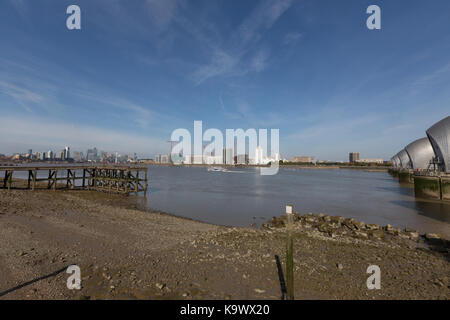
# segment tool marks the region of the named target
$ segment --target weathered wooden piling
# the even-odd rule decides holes
[[[294,300],[294,274],[293,269],[294,271],[293,256],[293,237],[292,233],[293,221],[293,205],[286,205],[287,223],[287,232],[286,255],[286,286],[287,300]]]
[[[147,179],[147,167],[139,166],[92,165],[83,165],[77,166],[38,166],[34,167],[30,166],[16,166],[0,167],[0,178],[3,171],[3,185],[0,181],[0,187],[11,189],[13,186],[13,181],[12,177],[14,172],[28,172],[28,178],[24,177],[26,189],[36,190],[40,185],[42,189],[54,190],[65,189],[76,189],[102,191],[112,193],[128,194],[142,192],[146,193],[148,188]],[[48,175],[44,178],[38,178],[38,172],[48,172]],[[141,171],[145,172],[144,178],[139,175]],[[77,170],[83,173],[77,175]]]

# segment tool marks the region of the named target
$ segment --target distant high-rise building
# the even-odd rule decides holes
[[[192,164],[193,162],[193,156],[189,154],[187,154],[183,156],[183,163],[186,164]]]
[[[349,154],[349,162],[351,163],[358,162],[356,161],[360,160],[360,153],[358,152],[352,152],[350,153]]]
[[[37,152],[35,154],[36,159],[41,161],[45,160],[45,153]]]
[[[167,155],[160,154],[156,156],[155,161],[155,162],[160,163],[167,163],[169,162],[169,158],[168,155]]]
[[[223,151],[223,162],[224,164],[228,164],[230,165],[234,163],[233,154],[233,149],[231,148],[224,148]]]
[[[262,164],[263,162],[263,151],[262,147],[258,146],[257,148],[256,146],[255,155],[254,164]]]
[[[64,160],[66,160],[70,158],[70,148],[67,146],[65,146],[64,153]]]
[[[72,156],[75,161],[80,162],[84,160],[84,157],[83,152],[79,152],[75,151],[73,152],[73,156]]]
[[[49,150],[46,155],[46,158],[50,160],[54,158],[54,156],[53,151]]]
[[[248,154],[239,154],[238,156],[237,154],[236,164],[245,165],[247,165],[249,162],[249,158]]]
[[[192,160],[193,164],[202,164],[204,159],[203,156],[204,155],[192,155]]]
[[[88,149],[86,156],[86,159],[89,161],[97,161],[98,159],[97,148],[95,147],[92,149]]]

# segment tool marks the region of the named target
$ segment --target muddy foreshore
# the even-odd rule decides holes
[[[272,219],[260,229],[222,227],[180,218],[157,212],[143,211],[122,196],[83,191],[49,191],[0,190],[0,299],[281,299],[280,270],[284,270],[286,230],[283,217]],[[421,235],[413,230],[399,230],[394,227],[365,224],[352,219],[322,215],[296,214],[294,228],[294,270],[295,298],[300,299],[450,299],[449,277],[450,271],[448,241],[435,234]],[[64,269],[73,263],[81,268],[82,290],[68,290],[66,284],[68,276]],[[379,265],[381,272],[381,290],[369,290],[366,285],[367,269],[371,265]]]

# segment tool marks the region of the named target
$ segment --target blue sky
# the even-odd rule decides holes
[[[387,159],[413,140],[425,136],[425,129],[450,114],[450,2],[446,0],[420,1],[331,0],[281,1],[151,0],[122,1],[116,0],[2,0],[0,4],[0,136],[0,153],[24,152],[31,147],[36,151],[62,148],[65,144],[82,151],[94,146],[107,151],[137,152],[139,156],[149,156],[168,151],[170,134],[176,128],[193,129],[193,120],[202,120],[204,128],[280,128],[280,149],[283,156],[312,155],[324,160],[347,160],[349,151],[360,151],[362,157],[382,157]],[[382,29],[371,31],[366,28],[366,8],[372,4],[380,5],[382,12]],[[82,30],[69,31],[66,27],[66,8],[73,3],[81,7]]]

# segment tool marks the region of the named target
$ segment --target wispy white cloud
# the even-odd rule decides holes
[[[122,115],[122,119],[128,116],[125,112],[129,112],[133,114],[132,119],[136,123],[142,127],[146,127],[152,120],[156,120],[158,114],[146,108],[127,99],[111,94],[103,93],[99,91],[91,91],[84,89],[81,90],[79,89],[76,90],[72,89],[72,93],[86,100],[90,100],[105,105],[110,108],[109,111],[113,111],[111,109],[118,110]]]
[[[83,74],[73,72],[44,59],[36,58],[29,54],[25,59],[19,55],[16,61],[0,57],[0,62],[6,62],[0,65],[0,94],[10,97],[20,106],[30,113],[38,113],[44,110],[53,114],[62,112],[66,108],[73,107],[73,97],[80,98],[84,105],[94,108],[106,107],[110,116],[116,114],[123,119],[128,119],[142,128],[147,127],[150,123],[161,119],[160,115],[149,106],[144,106],[127,97],[126,93],[119,94],[113,91],[106,86],[99,83],[95,83]],[[5,104],[0,107],[5,108]]]
[[[176,16],[178,11],[183,4],[182,0],[166,0],[162,1],[158,0],[145,0],[147,6],[148,12],[151,17],[152,24],[159,28],[160,31],[167,29]]]
[[[235,73],[235,69],[239,62],[240,58],[239,56],[233,55],[228,53],[223,50],[215,49],[212,55],[211,62],[208,64],[200,66],[193,74],[192,77],[196,84],[199,84],[210,78],[222,75],[230,75]]]
[[[262,110],[256,106],[252,106],[251,104],[246,101],[242,99],[235,100],[233,104],[233,108],[227,108],[223,100],[222,93],[219,97],[219,103],[221,110],[222,114],[229,119],[236,120],[241,120],[245,123],[246,127],[265,128],[273,128],[271,129],[279,128],[283,121],[282,115],[276,110],[271,111],[266,109],[264,112],[259,111]]]
[[[46,100],[42,95],[27,89],[8,82],[0,81],[0,93],[1,93],[12,98],[23,107],[26,111],[31,112],[31,108],[27,105],[30,103],[39,104]]]
[[[241,25],[239,29],[239,33],[242,43],[246,44],[249,42],[260,40],[261,35],[259,34],[265,30],[270,29],[273,25],[281,16],[292,4],[293,0],[279,0],[275,1],[271,0],[266,0],[262,2],[257,7],[250,15]]]
[[[450,62],[440,67],[439,67],[431,72],[424,74],[417,78],[412,82],[411,86],[414,88],[421,87],[429,85],[433,85],[433,84],[444,76],[450,74]]]
[[[188,78],[198,85],[209,79],[220,77],[240,77],[252,72],[262,72],[268,65],[269,56],[267,50],[259,43],[265,32],[271,28],[292,5],[293,0],[261,0],[252,11],[233,32],[229,32],[226,36],[217,29],[217,23],[206,18],[196,11],[190,10],[190,6],[184,0],[143,0],[136,5],[142,9],[138,16],[130,13],[125,1],[115,0],[98,0],[106,7],[100,12],[104,19],[97,19],[93,22],[103,30],[110,42],[116,42],[117,46],[124,47],[123,37],[117,40],[116,32],[127,34],[127,41],[149,41],[156,50],[148,55],[140,54],[137,60],[146,65],[153,64],[155,51],[159,54],[164,54],[173,50],[177,40],[185,33],[192,37],[193,45],[200,54],[200,61],[190,60],[177,60],[184,64],[181,73],[188,73]],[[117,22],[111,26],[111,19]],[[144,20],[145,15],[150,18]]]
[[[292,4],[292,0],[283,0],[279,1],[271,0],[264,0],[259,4],[241,24],[238,29],[229,40],[220,42],[212,40],[199,28],[191,28],[191,33],[205,45],[206,55],[210,57],[210,61],[206,64],[200,65],[193,74],[192,78],[197,85],[211,78],[221,76],[242,76],[252,72],[261,72],[266,68],[269,57],[269,51],[258,43],[261,41],[262,34],[271,28],[282,15]]]
[[[29,10],[25,0],[8,0],[9,2],[16,10],[22,17],[25,17],[28,13]]]
[[[283,44],[286,45],[290,45],[295,43],[300,40],[303,36],[302,33],[298,32],[292,32],[287,34],[286,34],[283,40]]]
[[[269,58],[269,52],[266,48],[262,50],[258,51],[252,59],[250,65],[252,70],[256,72],[259,72],[264,70],[267,66],[267,62]]]

